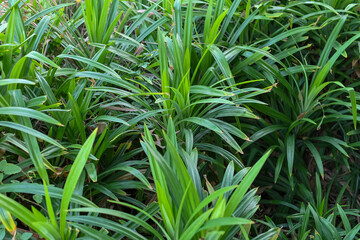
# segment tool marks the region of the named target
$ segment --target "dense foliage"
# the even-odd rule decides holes
[[[354,0],[289,1],[269,0],[53,0],[0,0],[0,217],[0,239],[49,239],[53,240],[84,239],[183,239],[256,239],[260,240],[289,239],[358,239],[360,235],[360,193],[360,139],[357,113],[360,108],[360,3]]]

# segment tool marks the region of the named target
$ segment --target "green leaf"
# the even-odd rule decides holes
[[[35,60],[39,60],[37,61],[45,63],[47,64],[58,69],[60,68],[59,66],[55,64],[55,63],[45,56],[40,53],[36,52],[37,51],[33,51],[29,53],[26,56],[26,57],[31,58]]]
[[[34,194],[45,195],[44,186],[45,185],[34,183],[30,183],[22,182],[20,183],[11,183],[1,184],[0,187],[0,192],[3,193],[19,193]],[[76,194],[72,194],[74,195],[71,198],[71,202],[74,203],[84,206],[91,207],[96,207],[96,205],[91,201],[83,197]],[[63,196],[63,189],[51,186],[48,186],[48,192],[50,197],[53,198],[61,200]]]
[[[21,107],[1,107],[0,110],[0,115],[11,115],[24,117],[28,117],[42,121],[52,124],[60,126],[62,126],[62,124],[58,121],[47,115],[43,113],[29,108]]]
[[[0,82],[0,86],[4,86],[12,84],[22,84],[35,85],[35,83],[31,81],[22,79],[1,79]]]
[[[182,234],[180,238],[180,240],[183,240],[192,239],[194,236],[199,230],[203,225],[212,212],[212,209],[211,209],[209,210],[208,210],[198,217]]]
[[[352,228],[350,232],[348,232],[346,236],[342,239],[345,240],[349,240],[354,239],[359,232],[360,230],[360,223],[358,224],[353,228]]]
[[[42,203],[43,197],[40,195],[33,195],[33,198],[38,204]]]
[[[222,132],[215,124],[208,120],[203,118],[195,117],[189,117],[191,118],[187,118],[179,122],[181,122],[185,121],[189,122],[202,126],[218,133],[222,133]]]
[[[85,168],[90,178],[93,182],[97,182],[97,173],[95,165],[93,163],[89,163],[85,165]]]
[[[94,120],[99,121],[106,121],[119,123],[123,124],[127,126],[130,126],[130,124],[124,120],[117,117],[104,115],[102,115],[98,117]]]
[[[346,214],[339,204],[336,205],[338,210],[343,224],[345,228],[346,233],[349,233],[352,229],[352,228],[349,221],[348,216],[347,218]]]
[[[86,138],[85,126],[83,121],[79,106],[77,102],[74,98],[70,93],[68,93],[69,101],[71,105],[72,115],[73,113],[75,123],[80,133],[80,136],[83,143],[85,142]]]
[[[14,221],[12,217],[10,212],[7,211],[0,207],[0,218],[1,222],[5,227],[8,232],[15,237],[16,233],[16,226]]]
[[[244,178],[241,182],[237,189],[234,192],[230,198],[226,207],[225,215],[223,216],[227,217],[231,217],[234,212],[238,206],[242,199],[245,194],[250,187],[253,182],[260,171],[265,162],[270,155],[273,150],[271,149],[265,153],[251,169]]]
[[[48,239],[61,239],[61,237],[58,232],[56,228],[50,224],[51,223],[41,221],[38,217],[26,208],[20,204],[10,198],[0,194],[0,207],[1,207],[8,211],[19,219],[25,224],[40,234],[44,237]],[[41,219],[46,219],[45,216],[41,215],[40,216]]]
[[[223,218],[212,219],[212,220],[206,222],[204,225],[200,230],[205,230],[210,228],[214,228],[222,226],[242,225],[246,224],[250,224],[254,223],[250,220],[242,218],[228,217],[225,217]]]
[[[8,175],[15,174],[21,172],[22,169],[18,166],[14,164],[9,163],[8,162],[6,166],[3,171],[3,172]]]
[[[83,57],[74,55],[64,54],[62,54],[56,57],[61,58],[67,58],[75,60],[83,63],[90,66],[97,68],[106,72],[115,77],[121,78],[113,69],[97,61]]]
[[[131,214],[124,212],[112,209],[102,208],[81,208],[77,209],[73,209],[70,211],[77,212],[82,212],[95,213],[104,214],[125,219],[134,223],[138,224],[142,227],[143,227],[156,236],[160,239],[163,239],[159,233],[149,224],[145,221]],[[122,226],[118,224],[113,223],[113,226],[111,230],[119,232],[124,231],[123,235],[130,236],[138,236],[136,232],[132,232],[131,229],[129,229],[124,226]],[[76,218],[77,221],[84,223],[86,219],[81,217]],[[99,226],[103,225],[105,228],[107,224],[99,223],[94,222],[93,225]],[[70,219],[73,221],[76,220],[73,218]],[[90,224],[90,221],[87,221],[86,223]],[[95,218],[91,218],[95,220],[97,219]]]
[[[103,232],[99,231],[87,226],[80,224],[71,222],[70,225],[80,230],[80,231],[91,239],[98,240],[114,240],[116,239],[109,236]]]
[[[64,3],[66,4],[61,4],[47,8],[44,10],[37,13],[33,15],[25,21],[24,26],[28,26],[30,23],[39,18],[50,13],[60,9],[74,4],[75,3]]]
[[[324,178],[324,171],[321,157],[318,151],[314,145],[309,141],[304,141],[304,142],[311,152],[314,158],[316,163],[321,176]]]
[[[288,166],[289,175],[292,176],[293,166],[294,162],[295,150],[295,136],[296,135],[292,134],[288,136],[286,142],[286,154],[287,158]]]
[[[351,102],[352,110],[353,120],[354,128],[356,131],[357,127],[357,107],[355,91],[354,89],[350,89],[349,92]]]
[[[11,122],[0,121],[0,126],[1,126],[17,130],[35,137],[43,140],[60,148],[65,149],[62,145],[53,139],[49,137],[49,136],[42,133],[29,127],[27,127],[23,125]]]
[[[89,156],[92,149],[93,144],[95,140],[97,128],[90,136],[86,141],[80,150],[72,166],[64,186],[64,190],[60,208],[60,233],[63,238],[65,237],[67,231],[66,228],[66,220],[67,210],[70,203],[71,197],[75,189],[77,183],[84,168]]]

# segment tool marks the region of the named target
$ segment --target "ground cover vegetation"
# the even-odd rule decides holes
[[[355,0],[288,1],[280,0],[52,0],[1,0],[0,5],[0,165],[0,239],[49,239],[53,240],[84,239],[167,239],[171,240],[210,239],[255,239],[259,240],[292,239],[359,239],[360,136],[358,111],[360,107],[360,4]]]

